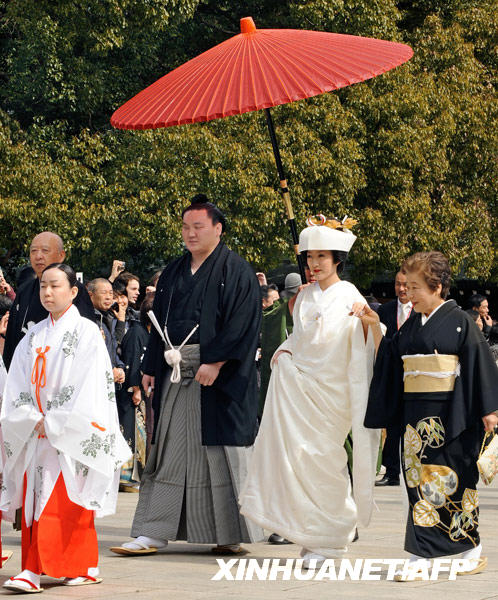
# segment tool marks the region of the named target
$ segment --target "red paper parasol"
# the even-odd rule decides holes
[[[301,30],[269,29],[257,30],[251,17],[241,18],[241,33],[212,48],[169,73],[138,94],[114,112],[110,123],[115,127],[125,129],[149,129],[210,120],[261,109],[265,110],[296,254],[298,240],[292,207],[269,108],[324,93],[375,77],[409,60],[413,54],[412,48],[404,44],[356,36]],[[299,260],[301,274],[304,278],[303,266]]]

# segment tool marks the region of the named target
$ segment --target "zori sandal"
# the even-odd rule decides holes
[[[471,570],[461,570],[456,573],[459,576],[469,575],[473,575],[482,572],[486,567],[488,563],[488,561],[487,557],[482,557],[478,559],[477,558],[477,563],[475,567]]]
[[[11,591],[19,593],[39,593],[44,591],[43,588],[37,586],[33,583],[27,579],[21,578],[11,577],[4,583],[2,587]]]
[[[157,553],[157,547],[152,546],[139,542],[133,541],[135,542],[128,542],[127,544],[136,546],[136,548],[130,548],[125,545],[113,547],[108,548],[112,551],[117,554],[130,556],[143,555],[148,555]]]
[[[71,586],[79,586],[97,584],[102,582],[104,580],[101,578],[93,577],[89,575],[73,578],[65,578],[62,585]]]

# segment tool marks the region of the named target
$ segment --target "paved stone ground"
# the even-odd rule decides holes
[[[219,569],[207,546],[192,546],[179,542],[171,544],[166,553],[145,557],[121,557],[111,553],[107,548],[127,540],[137,498],[136,494],[120,494],[117,514],[97,521],[100,550],[100,567],[104,582],[98,585],[70,588],[58,585],[55,579],[41,578],[46,599],[113,598],[120,600],[136,600],[136,594],[142,600],[169,598],[176,600],[250,600],[254,598],[297,600],[322,600],[354,598],[364,600],[392,598],[426,600],[449,598],[453,600],[480,600],[498,598],[498,487],[480,490],[481,518],[480,527],[484,553],[489,559],[488,569],[479,575],[459,577],[454,581],[448,581],[445,574],[437,581],[396,583],[391,581],[286,581],[211,581]],[[376,488],[376,500],[379,510],[375,512],[370,527],[360,531],[360,540],[350,546],[347,558],[403,558],[404,516],[401,487]],[[20,571],[20,535],[12,530],[10,524],[3,524],[3,542],[5,548],[14,550],[14,555],[1,572],[0,582]],[[261,543],[248,546],[253,558],[297,558],[300,550],[295,545],[276,546]]]

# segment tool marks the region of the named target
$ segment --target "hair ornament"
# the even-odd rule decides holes
[[[306,223],[308,227],[315,226],[324,226],[342,231],[349,230],[356,225],[358,221],[347,216],[347,215],[341,220],[334,217],[330,218],[325,217],[322,213],[314,215],[307,218]]]
[[[307,226],[312,226],[325,225],[327,221],[327,219],[324,215],[320,213],[321,214],[314,215],[307,218],[306,222]]]

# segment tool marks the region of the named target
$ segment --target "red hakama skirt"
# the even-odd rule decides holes
[[[43,510],[38,521],[34,520],[29,528],[22,517],[22,570],[27,569],[38,574],[44,574],[55,578],[68,577],[72,578],[87,575],[89,568],[97,567],[98,561],[98,548],[97,537],[94,525],[94,512],[86,509],[72,502],[67,495],[62,472],[58,478],[49,500]]]

